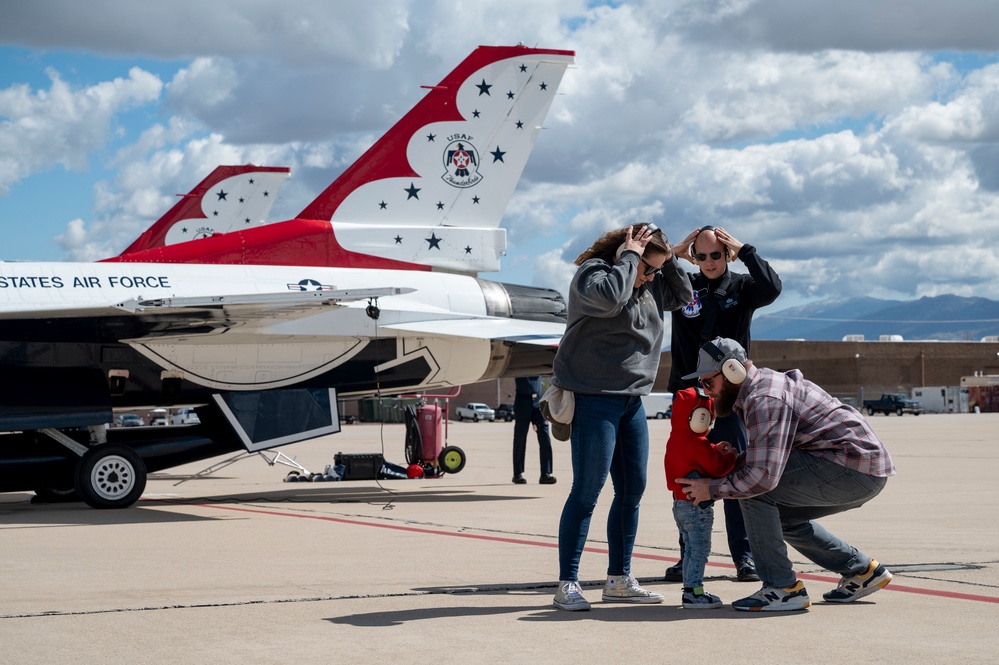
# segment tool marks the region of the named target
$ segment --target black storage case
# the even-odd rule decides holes
[[[333,460],[336,465],[343,465],[345,470],[343,480],[368,480],[377,479],[384,463],[383,455],[377,453],[345,454],[338,452]]]

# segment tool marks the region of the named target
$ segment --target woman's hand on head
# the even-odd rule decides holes
[[[629,250],[634,251],[640,256],[643,256],[646,247],[651,239],[652,235],[647,226],[643,225],[636,230],[634,226],[629,226],[626,231],[625,242],[618,248],[617,256],[618,260],[624,252]]]

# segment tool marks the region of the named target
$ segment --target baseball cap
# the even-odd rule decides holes
[[[731,356],[740,362],[745,362],[747,358],[746,352],[735,340],[719,337],[702,345],[699,352],[696,371],[681,378],[687,380],[722,371],[723,360]]]

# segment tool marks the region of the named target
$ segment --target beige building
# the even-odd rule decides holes
[[[999,342],[889,341],[840,341],[754,340],[750,356],[757,365],[779,370],[800,369],[806,378],[818,384],[833,395],[847,403],[856,404],[861,400],[877,398],[884,392],[912,394],[912,388],[927,386],[966,386],[965,377],[995,378],[999,382],[999,369]],[[484,402],[492,406],[513,401],[514,379],[486,381],[462,387],[460,395],[450,401],[455,405],[471,401]],[[665,391],[671,367],[670,353],[662,354],[654,391]]]

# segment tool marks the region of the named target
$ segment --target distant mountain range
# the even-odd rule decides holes
[[[811,341],[830,340],[842,340],[845,335],[863,335],[865,340],[877,340],[883,335],[899,335],[906,340],[978,341],[987,336],[999,336],[999,301],[980,298],[946,295],[934,297],[926,297],[913,301],[884,300],[872,298],[846,299],[829,299],[798,307],[774,311],[779,302],[757,312],[752,327],[753,339],[803,339]]]

